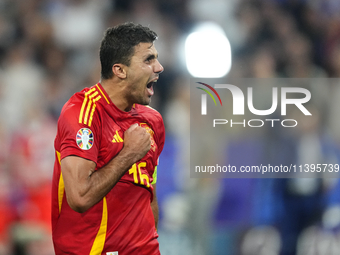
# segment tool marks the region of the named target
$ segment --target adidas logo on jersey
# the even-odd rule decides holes
[[[123,140],[120,136],[118,132],[118,130],[116,130],[116,133],[113,138],[112,142],[115,143],[119,143],[123,142]]]

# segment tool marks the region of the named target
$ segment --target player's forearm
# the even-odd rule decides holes
[[[78,212],[84,212],[97,203],[108,193],[131,166],[136,162],[145,156],[145,154],[151,149],[151,143],[150,134],[143,128],[138,126],[138,124],[133,124],[124,133],[124,145],[122,150],[105,166],[95,171],[96,166],[94,162],[81,158],[73,156],[67,157],[61,160],[61,167],[63,174],[67,200],[72,209]]]
[[[68,186],[73,187],[66,190],[67,200],[71,208],[76,211],[80,213],[84,212],[103,199],[104,196],[111,190],[130,167],[135,163],[136,157],[134,153],[128,152],[123,150],[105,166],[101,168],[96,171],[90,171],[87,177],[85,177],[79,181],[78,185],[74,185],[74,183],[70,183]]]

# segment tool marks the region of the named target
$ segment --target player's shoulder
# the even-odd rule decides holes
[[[69,99],[64,105],[61,112],[61,116],[66,115],[64,114],[69,114],[73,112],[78,112],[81,107],[85,98],[85,93],[86,93],[91,89],[89,88],[84,88],[84,89],[72,95]]]
[[[162,147],[164,143],[165,137],[165,129],[163,119],[161,115],[158,111],[153,108],[149,106],[140,105],[136,105],[135,107],[138,112],[142,117],[143,121],[146,121],[147,123],[155,133],[156,137],[156,140],[159,146]]]
[[[138,105],[137,107],[138,111],[142,116],[143,120],[144,120],[149,124],[150,124],[152,129],[155,133],[155,139],[159,147],[160,151],[162,151],[164,145],[165,137],[165,128],[162,116],[161,115],[158,111],[153,108],[149,106]]]
[[[136,104],[135,108],[137,109],[140,114],[144,115],[147,119],[152,120],[154,121],[163,123],[163,119],[161,114],[155,109],[150,106],[146,105],[148,106]]]
[[[99,114],[96,113],[101,109],[97,105],[100,98],[99,92],[97,90],[98,88],[95,84],[94,86],[86,88],[72,95],[68,101],[65,104],[62,109],[59,119],[65,119],[69,120],[74,119],[79,120],[79,123],[91,126],[95,116]]]

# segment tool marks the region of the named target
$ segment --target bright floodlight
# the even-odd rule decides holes
[[[201,25],[192,33],[188,35],[185,44],[185,52],[187,69],[192,76],[204,78],[217,78],[225,76],[230,71],[231,65],[231,51],[230,44],[222,28],[218,25],[214,23],[206,23]]]

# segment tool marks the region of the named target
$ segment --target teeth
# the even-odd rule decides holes
[[[147,84],[147,88],[151,88],[153,84],[154,85],[157,81],[157,80],[153,81],[152,81]]]

